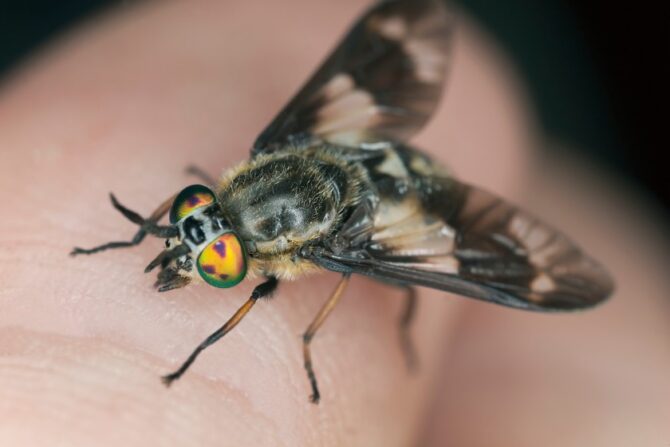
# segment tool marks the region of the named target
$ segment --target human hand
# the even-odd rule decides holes
[[[167,391],[158,376],[173,370],[202,338],[228,318],[250,294],[253,282],[223,291],[201,285],[158,296],[141,270],[160,248],[160,241],[150,240],[137,248],[72,259],[66,256],[73,245],[87,246],[131,236],[135,230],[110,207],[105,194],[112,189],[126,205],[146,214],[164,199],[193,181],[182,173],[185,166],[196,163],[214,174],[243,160],[256,134],[293,93],[367,3],[356,0],[337,2],[179,2],[130,5],[73,33],[11,78],[0,96],[1,198],[6,213],[0,225],[0,309],[0,444],[7,445],[412,445],[422,437],[434,445],[637,445],[667,443],[670,357],[668,350],[668,283],[661,269],[668,257],[660,250],[655,232],[626,197],[615,197],[611,186],[583,182],[591,173],[575,175],[571,164],[551,164],[540,181],[529,175],[541,165],[530,154],[536,143],[525,102],[506,64],[468,24],[460,29],[453,71],[441,109],[416,142],[453,168],[460,178],[484,186],[553,219],[612,269],[619,292],[604,307],[582,314],[548,316],[506,309],[424,289],[413,333],[422,365],[418,375],[406,373],[395,329],[403,293],[357,277],[311,346],[323,396],[319,407],[308,403],[309,387],[303,371],[299,336],[335,285],[337,275],[325,274],[282,285],[272,300],[259,303],[234,331],[204,354],[185,377]]]

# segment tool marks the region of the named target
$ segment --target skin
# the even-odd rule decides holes
[[[308,403],[309,386],[302,367],[300,336],[340,278],[331,273],[281,285],[273,300],[260,302],[232,333],[202,355],[190,371],[167,391],[158,376],[172,371],[202,339],[228,318],[245,301],[256,282],[248,281],[233,289],[219,290],[202,284],[160,296],[150,287],[154,279],[141,272],[163,244],[153,238],[137,248],[72,259],[66,255],[74,245],[88,246],[130,237],[136,229],[111,208],[106,195],[112,189],[121,202],[147,216],[162,200],[194,181],[182,172],[192,162],[214,174],[245,159],[253,138],[297,88],[367,2],[360,1],[202,2],[151,2],[113,11],[70,33],[10,76],[0,94],[0,200],[4,210],[0,233],[0,445],[159,445],[376,446],[431,445],[598,446],[666,445],[670,437],[670,327],[667,247],[652,216],[626,185],[598,178],[581,160],[543,159],[533,150],[539,143],[531,114],[511,68],[486,39],[463,20],[447,96],[435,118],[415,142],[452,167],[459,177],[483,186],[528,207],[565,230],[607,264],[619,286],[613,300],[592,312],[564,315],[538,315],[475,302],[436,291],[423,290],[413,333],[422,367],[417,375],[406,373],[395,327],[402,307],[402,292],[355,276],[340,303],[311,345],[323,397],[319,407]]]

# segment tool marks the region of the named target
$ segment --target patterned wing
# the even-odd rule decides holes
[[[512,307],[541,311],[561,311],[590,307],[606,299],[613,289],[613,283],[606,271],[562,234],[523,211],[490,193],[455,181],[424,179],[427,183],[419,186],[419,192],[399,200],[383,199],[377,203],[370,200],[361,205],[339,234],[328,246],[314,251],[311,256],[314,261],[331,270],[360,273],[382,280],[402,284],[414,284],[443,290]]]
[[[386,141],[404,141],[418,131],[430,117],[439,101],[447,68],[452,29],[452,20],[439,0],[391,0],[382,2],[365,13],[312,77],[260,135],[254,144],[252,155],[271,152],[292,142],[316,137],[335,144],[353,147],[360,147]]]

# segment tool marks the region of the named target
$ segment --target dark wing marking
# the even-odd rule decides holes
[[[383,199],[377,204],[365,203],[329,245],[315,250],[310,258],[327,269],[359,273],[389,282],[419,285],[447,291],[512,307],[540,311],[560,311],[590,307],[606,299],[613,289],[612,281],[605,270],[576,247],[567,237],[492,194],[451,180],[441,193],[445,202],[437,214],[426,214],[426,197],[414,196],[401,201],[385,203]]]
[[[427,121],[439,102],[448,62],[448,53],[452,31],[452,20],[439,0],[397,0],[382,2],[371,9],[360,19],[312,77],[260,135],[254,144],[252,155],[271,152],[289,143],[314,136],[332,143],[354,147],[391,140],[404,141],[418,131]]]

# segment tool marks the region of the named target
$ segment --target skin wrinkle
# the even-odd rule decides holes
[[[8,383],[4,358],[14,359],[16,383],[7,389],[23,390],[11,399],[2,399],[1,402],[13,402],[24,397],[28,402],[34,391],[21,385],[26,383],[22,372],[21,355],[27,353],[33,354],[38,353],[47,359],[40,365],[31,366],[33,373],[43,379],[32,383],[43,383],[39,401],[47,400],[46,405],[40,406],[56,417],[63,412],[68,415],[68,407],[83,408],[76,411],[99,411],[111,403],[103,397],[111,394],[113,406],[123,414],[140,413],[146,420],[151,403],[145,401],[148,396],[137,394],[134,384],[138,378],[145,386],[161,388],[159,383],[150,381],[151,373],[160,363],[141,353],[108,341],[76,339],[15,329],[3,329],[1,333],[3,361],[0,370],[3,383]],[[187,418],[199,405],[208,403],[201,394],[215,391],[225,397],[239,409],[238,424],[253,414],[255,423],[244,424],[252,433],[256,424],[271,432],[274,424],[272,419],[254,411],[253,407],[241,391],[228,388],[219,383],[213,385],[210,380],[196,379],[198,385],[187,392],[181,391],[162,397],[174,403],[167,405],[168,410],[164,427],[172,430],[163,433],[165,439],[169,439],[179,433],[192,431],[195,418]],[[52,387],[63,379],[67,381],[75,380],[79,385],[76,389]],[[127,369],[134,369],[139,365],[145,374],[133,376],[127,375]],[[6,410],[3,421],[23,416]],[[102,433],[91,430],[89,434],[92,440]],[[139,424],[131,426],[138,434],[143,427]],[[90,357],[103,357],[97,362],[86,361]],[[134,416],[123,419],[134,422]],[[158,434],[159,445],[162,437]],[[188,445],[201,445],[196,442]],[[28,360],[28,365],[34,361]]]

